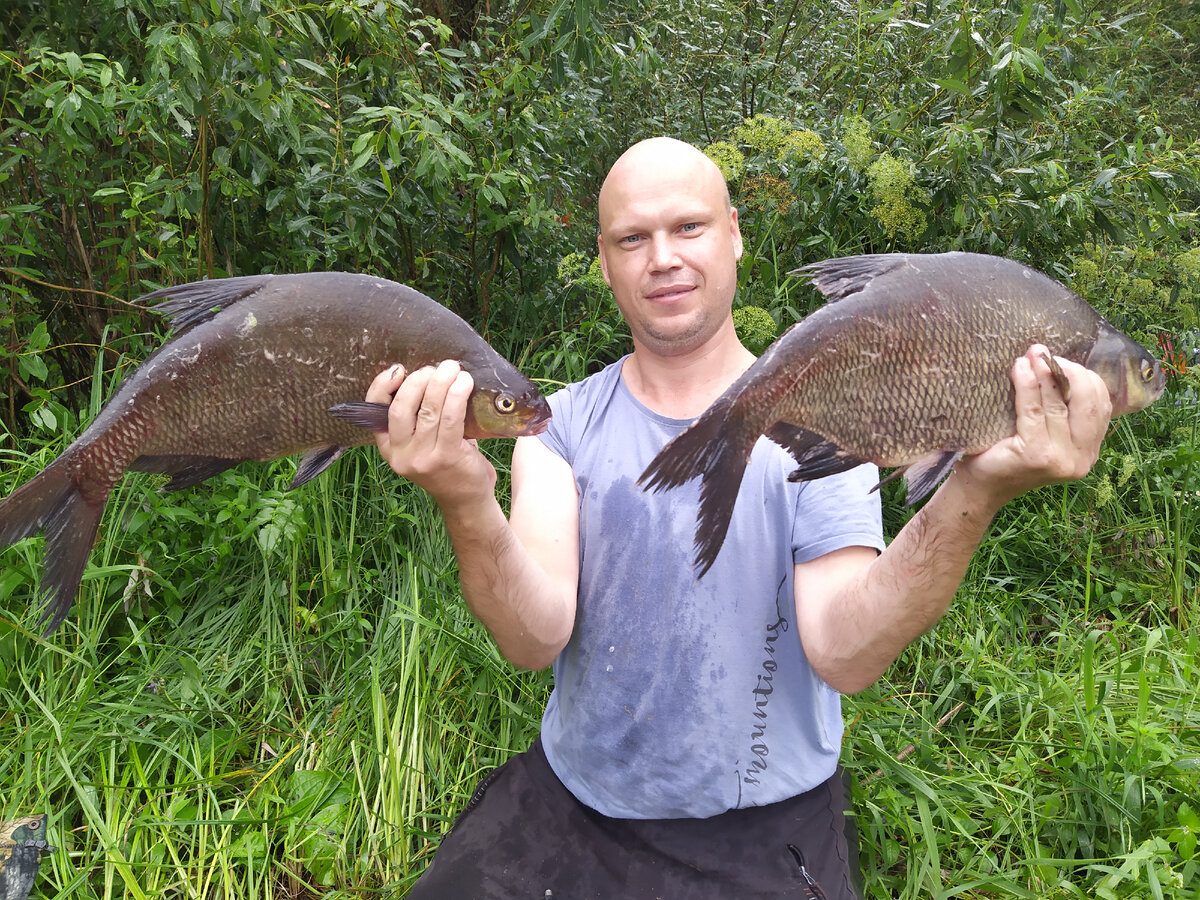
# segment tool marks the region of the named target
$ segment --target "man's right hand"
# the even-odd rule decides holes
[[[435,367],[424,367],[408,374],[400,364],[384,370],[373,380],[366,394],[366,401],[389,405],[388,431],[375,433],[380,454],[396,472],[429,492],[442,508],[493,496],[497,477],[494,468],[478,449],[475,441],[464,438],[464,426],[468,400],[473,389],[473,379],[456,361],[446,360]]]

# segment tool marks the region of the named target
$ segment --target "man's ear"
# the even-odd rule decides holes
[[[601,267],[603,277],[606,283],[611,287],[611,282],[609,276],[607,264],[604,249],[604,242],[602,234],[598,232],[597,239],[598,251]]]
[[[738,215],[737,208],[731,206],[730,223],[730,227],[733,247],[735,255],[735,260],[740,260],[743,253],[743,242],[738,221]]]

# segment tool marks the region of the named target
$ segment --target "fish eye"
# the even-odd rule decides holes
[[[1142,374],[1143,380],[1149,382],[1154,378],[1154,366],[1148,361],[1144,360],[1142,364]]]
[[[513,397],[507,394],[498,394],[494,400],[494,406],[496,410],[503,414],[510,414],[516,409],[516,403]]]

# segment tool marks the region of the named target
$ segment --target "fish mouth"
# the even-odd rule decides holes
[[[543,400],[533,411],[521,432],[521,436],[532,436],[542,433],[548,428],[552,415],[549,405]]]

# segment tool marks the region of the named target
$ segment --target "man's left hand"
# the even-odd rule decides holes
[[[964,459],[957,468],[959,477],[967,479],[978,489],[988,492],[1000,505],[1031,489],[1051,483],[1080,479],[1088,473],[1096,461],[1111,418],[1112,406],[1108,389],[1100,376],[1081,365],[1061,358],[1055,360],[1069,384],[1069,400],[1064,395],[1049,361],[1049,351],[1043,345],[1034,345],[1013,365],[1012,378],[1015,389],[1016,433],[981,453]]]

